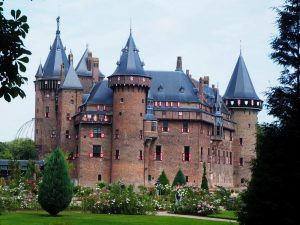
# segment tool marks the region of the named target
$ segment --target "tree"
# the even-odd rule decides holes
[[[186,184],[186,180],[185,176],[180,168],[179,169],[173,181],[172,186],[176,186],[177,184],[184,185]]]
[[[160,175],[158,179],[161,185],[169,185],[169,181],[164,171],[165,170],[163,170]]]
[[[73,193],[73,186],[68,169],[67,168],[66,161],[63,154],[61,150],[57,148],[51,153],[46,161],[46,163],[43,175],[42,181],[39,187],[38,201],[43,209],[51,215],[57,215],[61,211],[68,207],[72,199]]]
[[[3,14],[3,0],[0,3],[0,84],[1,82],[0,91],[0,98],[3,97],[6,101],[10,102],[12,98],[19,96],[23,98],[25,95],[24,91],[20,88],[23,83],[28,80],[28,79],[20,74],[22,72],[23,74],[26,70],[25,64],[29,62],[29,58],[26,56],[31,55],[31,52],[26,49],[23,42],[29,29],[29,25],[27,23],[27,18],[25,15],[21,15],[21,10],[11,10],[12,19],[6,19]]]
[[[263,125],[258,135],[257,148],[257,158],[253,161],[252,168],[252,178],[245,193],[241,196],[244,203],[239,213],[238,218],[241,225],[279,224],[292,225],[299,223],[297,216],[297,210],[299,202],[295,196],[299,195],[297,184],[300,180],[300,175],[299,170],[300,164],[298,149],[300,137],[300,91],[299,87],[300,67],[300,0],[286,0],[284,6],[275,9],[278,14],[277,23],[279,31],[279,35],[273,39],[271,44],[273,51],[270,58],[283,67],[283,70],[279,78],[280,85],[270,88],[267,94],[267,106],[270,115],[274,116],[276,119],[275,123]]]
[[[28,138],[24,138],[26,139],[16,139],[12,141],[7,143],[7,146],[12,155],[14,159],[21,160],[33,160],[38,159],[38,154],[35,145],[34,141]]]
[[[203,166],[203,172],[201,185],[201,189],[203,190],[207,190],[207,191],[209,190],[208,183],[206,176],[206,164],[204,161]]]

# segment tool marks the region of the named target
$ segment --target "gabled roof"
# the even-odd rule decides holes
[[[156,101],[168,101],[189,102],[199,102],[197,94],[194,90],[192,82],[188,76],[184,73],[179,71],[146,71],[146,74],[152,77],[150,90],[149,91],[155,102]]]
[[[65,73],[68,71],[69,65],[65,51],[65,50],[60,37],[59,22],[59,16],[57,19],[58,26],[57,27],[56,36],[52,45],[50,49],[50,53],[49,53],[46,61],[43,68],[44,72],[43,76],[46,77],[56,77],[60,75],[60,72],[62,63],[64,63]]]
[[[43,75],[43,68],[41,62],[40,64],[37,71],[35,76],[38,77],[44,76]]]
[[[89,105],[98,104],[103,104],[112,105],[113,99],[113,94],[112,89],[108,87],[108,80],[104,80],[102,81],[97,83],[93,88],[90,94],[85,103],[85,104]]]
[[[83,88],[81,83],[76,72],[75,71],[73,65],[71,64],[67,73],[64,81],[63,82],[62,86],[59,88],[64,89],[75,89],[82,90]]]
[[[240,54],[229,83],[225,93],[223,97],[225,99],[250,99],[259,100],[259,98],[256,93],[250,77],[243,58],[241,53]]]
[[[119,61],[117,63],[117,67],[115,71],[112,75],[132,75],[132,76],[136,75],[147,76],[143,68],[144,64],[141,61],[139,55],[139,51],[136,46],[132,36],[132,34],[130,31],[130,35],[127,42],[125,47],[122,50],[122,54]]]

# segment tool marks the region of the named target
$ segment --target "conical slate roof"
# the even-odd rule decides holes
[[[147,76],[144,70],[143,65],[145,65],[141,61],[139,55],[139,51],[136,46],[131,32],[125,47],[122,50],[122,54],[119,61],[117,63],[117,67],[113,75],[138,75]]]
[[[82,90],[83,88],[81,83],[76,73],[72,64],[71,64],[67,73],[64,81],[61,87],[59,88],[66,89],[75,89]]]
[[[43,75],[43,68],[41,62],[40,64],[37,71],[35,76],[38,77],[44,76]]]
[[[243,58],[241,54],[240,54],[229,83],[225,93],[223,97],[225,99],[248,99],[259,100],[259,98],[256,93],[250,77]]]
[[[92,76],[92,71],[88,69],[88,59],[89,51],[88,47],[87,47],[78,64],[75,70],[76,70],[77,74],[80,76]],[[99,69],[99,77],[105,78],[103,77],[105,77],[104,73],[103,75]]]
[[[60,37],[59,22],[59,16],[57,19],[57,27],[56,36],[54,41],[50,49],[50,52],[45,63],[43,68],[44,72],[43,76],[46,77],[56,77],[60,75],[60,72],[62,63],[64,63],[65,73],[65,75],[69,67],[69,65],[65,51]]]

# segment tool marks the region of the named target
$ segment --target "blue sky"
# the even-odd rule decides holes
[[[94,56],[100,57],[100,69],[107,76],[113,73],[120,55],[120,50],[125,44],[129,34],[130,20],[132,21],[133,36],[147,70],[174,70],[176,65],[176,56],[182,56],[184,69],[189,69],[193,77],[197,79],[201,76],[209,75],[211,84],[218,85],[222,95],[225,91],[240,51],[240,39],[242,43],[242,53],[257,93],[260,98],[265,100],[264,93],[268,87],[276,85],[281,68],[272,62],[269,58],[271,51],[269,44],[272,38],[277,32],[275,21],[276,15],[272,7],[282,4],[280,0],[188,0],[128,0],[124,1],[110,0],[36,0],[32,1],[24,0],[4,1],[5,14],[9,15],[11,9],[19,8],[28,18],[30,30],[25,42],[26,47],[32,52],[25,76],[29,78],[29,82],[22,87],[28,96],[24,99],[18,98],[7,104],[4,99],[0,99],[0,141],[8,141],[14,139],[19,128],[34,117],[34,77],[40,61],[44,64],[55,36],[57,15],[61,17],[60,29],[63,43],[66,47],[68,53],[72,49],[76,65],[85,50],[87,43]],[[264,109],[259,115],[259,122],[270,122],[272,119]],[[31,131],[27,131],[29,136]]]

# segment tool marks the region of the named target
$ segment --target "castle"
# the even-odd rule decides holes
[[[117,64],[116,70],[106,80],[99,68],[99,59],[93,56],[91,51],[87,48],[75,69],[72,52],[67,57],[60,35],[58,17],[56,35],[44,66],[40,65],[36,73],[35,88],[35,119],[35,142],[41,158],[58,146],[68,153],[74,164],[72,175],[76,183],[85,186],[94,186],[99,181],[141,185],[153,185],[163,169],[171,182],[180,167],[189,185],[201,185],[203,170],[203,163],[206,162],[209,186],[240,187],[250,178],[249,162],[255,155],[257,114],[262,108],[262,103],[255,91],[242,56],[240,54],[224,96],[220,95],[217,87],[209,85],[209,77],[205,76],[195,81],[188,72],[182,71],[182,58],[178,57],[175,71],[165,71],[145,70],[131,32]]]

